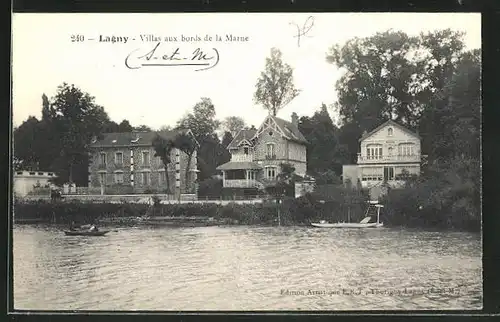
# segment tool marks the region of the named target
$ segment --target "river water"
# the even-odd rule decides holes
[[[104,237],[73,237],[64,235],[61,227],[20,225],[13,228],[14,309],[49,310],[157,310],[168,311],[191,310],[363,310],[482,309],[482,280],[481,239],[479,234],[451,232],[430,232],[393,229],[319,229],[303,227],[251,227],[149,228],[145,227],[115,228]]]

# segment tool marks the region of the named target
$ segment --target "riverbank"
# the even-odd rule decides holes
[[[210,203],[164,204],[155,205],[132,203],[98,203],[79,201],[16,200],[14,206],[14,222],[18,224],[43,223],[68,224],[73,221],[77,223],[94,223],[128,225],[135,225],[139,224],[150,225],[210,226],[215,225],[247,225],[270,226],[278,225],[289,226],[309,225],[313,222],[324,220],[331,222],[346,221],[348,212],[352,222],[359,222],[365,215],[366,205],[360,204],[347,206],[338,202],[325,202],[310,195],[296,199],[288,198],[278,204],[272,200],[254,204],[242,204],[230,203],[225,205]],[[397,227],[447,230],[480,231],[480,223],[468,222],[461,226],[453,222],[437,221],[443,214],[435,214],[432,220],[420,220],[420,215],[430,219],[431,214],[425,211],[401,212],[388,203],[381,214],[381,220],[386,227]]]

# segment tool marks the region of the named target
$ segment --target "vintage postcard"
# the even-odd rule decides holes
[[[14,310],[137,311],[219,311],[474,310],[483,308],[480,172],[481,14],[451,13],[301,13],[53,14],[15,13],[12,25],[13,201],[12,286]]]

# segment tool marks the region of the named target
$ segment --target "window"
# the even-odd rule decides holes
[[[149,166],[150,164],[150,155],[149,151],[143,151],[142,154],[142,164],[146,166]]]
[[[105,166],[106,164],[106,153],[100,153],[99,164]]]
[[[276,168],[274,167],[267,167],[266,170],[266,177],[269,179],[274,180],[276,177]]]
[[[148,172],[143,172],[141,173],[142,185],[144,185],[145,186],[150,184],[150,173]]]
[[[380,145],[369,145],[368,147],[367,145],[366,155],[368,160],[375,160],[382,159],[383,154],[382,151],[382,146]]]
[[[159,178],[158,180],[160,185],[166,184],[166,173],[165,171],[161,171],[157,174],[159,174]]]
[[[390,147],[388,149],[388,155],[391,156],[393,155],[393,149],[394,148]]]
[[[267,146],[266,156],[269,158],[271,158],[275,157],[275,147],[273,143],[268,143]]]
[[[393,136],[393,129],[392,128],[388,128],[388,136]]]
[[[384,167],[384,181],[394,180],[394,167]]]
[[[116,152],[115,155],[115,164],[122,165],[123,163],[123,153],[121,152]]]
[[[249,148],[248,147],[244,147],[244,154],[247,155],[249,154]]]
[[[99,181],[101,185],[106,185],[106,173],[99,173]]]
[[[398,154],[402,156],[407,156],[414,155],[414,144],[408,143],[403,143],[398,146]]]
[[[114,177],[115,183],[120,184],[122,184],[124,181],[124,173],[122,172],[116,172],[114,175]]]

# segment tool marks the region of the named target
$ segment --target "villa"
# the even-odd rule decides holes
[[[421,149],[420,138],[418,134],[391,120],[389,120],[368,133],[365,132],[360,139],[360,150],[356,165],[343,165],[343,182],[349,181],[354,184],[360,182],[362,187],[371,189],[385,183],[391,187],[396,187],[401,186],[405,175],[420,175],[421,153]]]
[[[181,131],[176,131],[108,133],[104,134],[102,138],[94,140],[91,145],[88,187],[101,187],[107,190],[116,190],[125,193],[166,192],[167,182],[171,192],[178,191],[182,193],[193,193],[197,174],[197,161],[196,150],[191,158],[190,166],[186,167],[188,160],[187,154],[175,148],[171,152],[171,162],[166,170],[160,157],[155,157],[155,150],[153,146],[153,140],[157,134],[166,139],[174,139]],[[188,171],[187,181],[186,180],[186,171]],[[191,131],[186,132],[192,136]]]
[[[307,141],[298,128],[298,114],[293,113],[290,122],[271,115],[267,116],[258,129],[241,129],[227,147],[231,155],[231,160],[216,169],[222,171],[223,187],[244,194],[251,194],[267,185],[275,183],[280,171],[280,165],[285,162],[295,167],[295,174],[302,177],[306,175],[307,162],[306,149]]]

